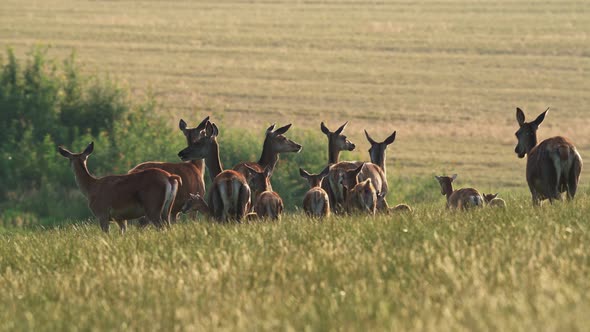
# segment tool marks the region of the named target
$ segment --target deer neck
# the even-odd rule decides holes
[[[329,160],[328,164],[335,164],[339,162],[339,158],[340,150],[330,144],[329,145],[329,149],[328,154],[329,154],[328,158]]]
[[[258,163],[263,169],[267,167],[267,166],[271,166],[271,168],[273,171],[279,159],[279,155],[272,147],[272,143],[269,142],[267,138],[264,143],[262,153]]]
[[[445,195],[448,203],[448,200],[449,202],[450,197],[453,193],[454,191],[452,187],[452,185],[450,185],[445,191]]]
[[[529,155],[530,157],[530,151],[534,148],[535,148],[538,142],[536,132],[533,136],[532,143],[531,141],[529,145],[528,143],[525,149],[527,157],[527,159]]]
[[[90,174],[87,168],[86,162],[77,161],[72,162],[72,166],[74,173],[76,182],[83,195],[87,197],[91,189],[97,180],[95,177]]]
[[[213,181],[217,175],[223,171],[219,156],[219,146],[216,140],[211,145],[210,149],[209,154],[205,160],[206,165],[210,175],[211,181]]]
[[[201,172],[200,176],[202,180],[203,178],[204,180],[204,171],[203,173],[204,168],[204,164],[205,164],[203,159],[198,159],[200,160],[191,160],[190,163],[197,167]]]

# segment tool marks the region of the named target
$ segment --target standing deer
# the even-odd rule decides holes
[[[546,139],[537,145],[537,129],[544,119],[549,109],[542,113],[532,122],[525,122],[525,116],[521,108],[516,108],[516,117],[520,128],[515,134],[518,140],[515,151],[520,159],[527,155],[526,178],[532,197],[533,205],[540,205],[541,200],[548,199],[552,203],[554,199],[562,200],[561,193],[566,192],[569,201],[575,196],[583,163],[580,155],[571,141],[566,137],[558,136]]]
[[[214,123],[208,122],[205,127],[205,132],[202,138],[195,142],[189,142],[188,146],[177,154],[184,161],[199,159],[205,159],[205,163],[208,169],[212,182],[208,197],[208,205],[211,211],[211,215],[218,221],[226,221],[233,219],[240,222],[249,210],[251,193],[246,178],[240,173],[233,170],[227,170],[223,171],[219,156],[219,146],[216,138],[219,132],[217,127]]]
[[[303,209],[308,216],[317,218],[328,217],[330,216],[330,203],[328,195],[325,190],[321,188],[322,180],[329,174],[329,166],[327,166],[318,174],[311,174],[301,168],[299,169],[300,175],[308,181],[310,188],[303,197]]]
[[[70,160],[70,164],[74,172],[76,181],[82,193],[88,200],[88,205],[92,212],[98,219],[102,230],[108,234],[110,221],[116,221],[122,233],[126,232],[127,220],[134,219],[144,216],[151,222],[160,228],[169,223],[171,207],[173,206],[178,187],[182,182],[180,177],[159,169],[152,168],[130,174],[118,175],[111,175],[98,178],[90,174],[87,167],[87,158],[93,151],[94,145],[92,141],[82,153],[73,153],[60,146],[58,148],[59,153]]]
[[[388,191],[387,181],[383,170],[378,166],[372,163],[366,163],[358,161],[353,162],[349,161],[339,162],[338,160],[340,151],[347,149],[351,152],[356,146],[349,142],[341,133],[347,124],[346,123],[334,132],[330,132],[322,121],[321,126],[322,131],[328,138],[328,144],[329,158],[328,162],[331,166],[328,176],[326,177],[327,181],[323,181],[322,187],[329,195],[331,207],[335,213],[343,213],[345,201],[344,194],[344,188],[337,180],[342,176],[343,172],[354,169],[364,164],[365,166],[359,176],[359,180],[363,181],[370,178],[380,200],[378,202],[378,209],[385,211],[388,209],[387,203],[385,197]]]
[[[271,166],[266,167],[261,173],[253,167],[245,165],[249,172],[249,183],[252,184],[251,189],[253,193],[256,197],[253,209],[256,214],[259,218],[268,218],[272,220],[279,220],[284,209],[284,205],[282,200],[278,193],[272,191],[270,184],[270,178],[272,175]]]
[[[141,163],[133,168],[127,173],[132,173],[150,168],[158,168],[181,177],[182,183],[178,190],[175,201],[171,211],[171,221],[175,222],[178,214],[181,210],[185,202],[190,198],[190,194],[199,194],[203,196],[205,192],[204,171],[204,161],[202,159],[186,162],[177,163],[167,162],[158,162],[154,161]],[[209,119],[208,115],[196,128],[187,128],[187,124],[184,120],[180,119],[179,127],[187,139],[187,143],[191,142],[195,142],[203,137],[205,126]],[[141,226],[146,224],[144,220],[140,220]]]
[[[387,202],[385,197],[388,192],[388,187],[386,173],[386,152],[387,146],[391,144],[395,141],[396,137],[396,130],[388,137],[382,142],[378,142],[373,139],[365,129],[365,134],[367,139],[371,145],[369,152],[371,163],[378,165],[382,169],[384,182],[383,186],[380,191],[378,199],[378,210],[387,210]],[[394,207],[394,211],[411,211],[411,207],[403,203],[399,205]]]
[[[262,172],[267,168],[269,168],[271,176],[279,159],[279,153],[297,152],[295,153],[301,152],[302,146],[285,137],[284,135],[292,125],[289,124],[275,130],[275,123],[266,130],[262,153],[258,162],[245,162],[239,163],[233,167],[233,170],[237,171],[246,177],[248,177],[249,169],[253,169],[257,172]],[[249,184],[252,191],[259,193],[263,191],[254,183],[250,182]],[[252,195],[252,207],[256,206],[257,195]],[[272,187],[269,182],[269,190],[272,191]]]
[[[464,188],[456,190],[453,190],[452,182],[457,178],[457,174],[453,174],[451,177],[445,176],[435,176],[441,187],[441,194],[446,196],[447,200],[447,208],[461,209],[464,210],[473,207],[483,207],[483,198],[477,190],[473,188]]]
[[[499,193],[493,194],[488,194],[482,193],[483,199],[484,197],[484,202],[490,207],[495,207],[506,208],[506,204],[504,200],[501,198],[497,197]]]
[[[374,216],[376,210],[378,194],[373,185],[371,178],[368,178],[363,181],[359,182],[359,176],[362,170],[366,166],[366,162],[354,169],[345,171],[339,175],[339,182],[344,189],[345,195],[345,208],[348,213],[352,213],[356,211],[365,211]]]

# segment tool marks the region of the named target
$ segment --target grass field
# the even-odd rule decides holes
[[[518,197],[508,200],[508,210],[489,209],[457,214],[445,212],[440,203],[418,206],[414,215],[374,218],[334,218],[323,223],[313,222],[297,214],[285,216],[281,222],[223,226],[204,222],[185,222],[165,232],[132,229],[123,237],[115,232],[103,236],[96,224],[82,224],[44,231],[11,232],[0,235],[0,329],[5,330],[294,330],[436,330],[583,331],[589,325],[590,294],[590,224],[587,217],[590,212],[590,197],[586,194],[571,204],[562,203],[535,209]]]
[[[33,45],[50,45],[49,55],[64,59],[73,49],[85,73],[109,76],[124,81],[137,100],[149,93],[157,95],[161,113],[170,118],[170,135],[179,135],[175,126],[181,116],[192,125],[209,114],[224,132],[247,129],[261,134],[270,123],[294,123],[295,129],[319,131],[320,120],[332,129],[350,120],[346,133],[358,147],[356,154],[344,153],[342,158],[368,158],[364,128],[380,141],[397,129],[397,140],[388,150],[388,174],[403,193],[414,192],[435,174],[459,173],[459,186],[472,185],[486,192],[501,192],[510,208],[461,214],[445,213],[442,195],[434,202],[415,202],[416,214],[401,217],[335,218],[322,224],[310,221],[293,212],[280,222],[224,226],[186,221],[166,232],[133,229],[125,236],[101,234],[96,222],[51,229],[0,229],[0,330],[427,330],[585,330],[590,324],[590,220],[590,189],[584,169],[577,201],[532,209],[524,175],[525,162],[514,155],[517,105],[531,118],[552,107],[539,132],[540,139],[561,134],[574,140],[583,158],[590,155],[590,1],[375,1],[131,1],[1,0],[0,5],[0,47],[13,47],[18,56],[28,53]]]

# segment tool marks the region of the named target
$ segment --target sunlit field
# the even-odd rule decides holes
[[[130,90],[132,100],[155,95],[160,113],[168,119],[171,138],[178,139],[178,119],[183,118],[193,125],[209,114],[225,136],[247,131],[261,136],[269,125],[293,123],[292,136],[303,137],[308,130],[319,134],[321,120],[332,130],[349,120],[345,133],[358,146],[355,152],[342,152],[341,160],[369,159],[364,128],[379,142],[397,130],[397,140],[388,148],[387,173],[390,180],[390,203],[400,197],[414,205],[415,213],[409,215],[336,217],[322,223],[306,219],[300,211],[289,211],[280,222],[222,225],[186,218],[166,232],[132,227],[124,237],[114,231],[104,236],[95,221],[72,221],[71,225],[52,228],[0,228],[0,330],[355,330],[583,330],[590,326],[590,220],[590,188],[584,168],[576,200],[533,208],[524,175],[526,160],[515,157],[516,106],[523,108],[529,120],[551,107],[538,132],[540,140],[560,134],[571,138],[584,160],[590,157],[590,1],[366,1],[131,1],[1,0],[0,5],[0,57],[8,46],[22,59],[35,45],[48,46],[52,58],[65,59],[73,50],[83,73],[119,80]],[[458,173],[457,186],[473,186],[484,192],[500,192],[509,208],[452,214],[444,209],[444,196],[416,192],[439,192],[433,175]],[[175,150],[163,159],[177,156]]]

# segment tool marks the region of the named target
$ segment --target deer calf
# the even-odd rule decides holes
[[[506,208],[506,204],[504,200],[501,198],[497,197],[498,193],[494,194],[482,194],[485,203],[490,207],[495,207]]]
[[[325,190],[321,188],[322,181],[328,174],[331,167],[327,166],[318,174],[311,174],[301,168],[299,169],[301,177],[305,178],[309,182],[310,188],[303,197],[303,209],[308,216],[316,218],[329,217],[330,215],[330,203],[328,195]]]
[[[377,205],[377,192],[370,178],[367,179],[359,183],[358,176],[365,165],[364,163],[357,167],[357,168],[340,173],[339,181],[344,189],[345,195],[345,205],[347,213],[352,213],[355,211],[365,211],[374,216]]]
[[[273,220],[279,220],[284,209],[284,205],[282,200],[278,193],[272,191],[270,183],[270,178],[272,175],[272,169],[269,165],[261,172],[254,168],[246,164],[245,166],[249,172],[249,183],[251,184],[251,188],[256,188],[252,195],[255,197],[253,210],[259,218],[267,218]]]
[[[462,210],[474,207],[483,207],[483,198],[477,190],[473,188],[464,188],[456,190],[453,190],[452,182],[457,178],[457,174],[453,174],[451,177],[447,176],[435,176],[441,187],[441,194],[446,196],[447,200],[447,208],[462,209]]]

